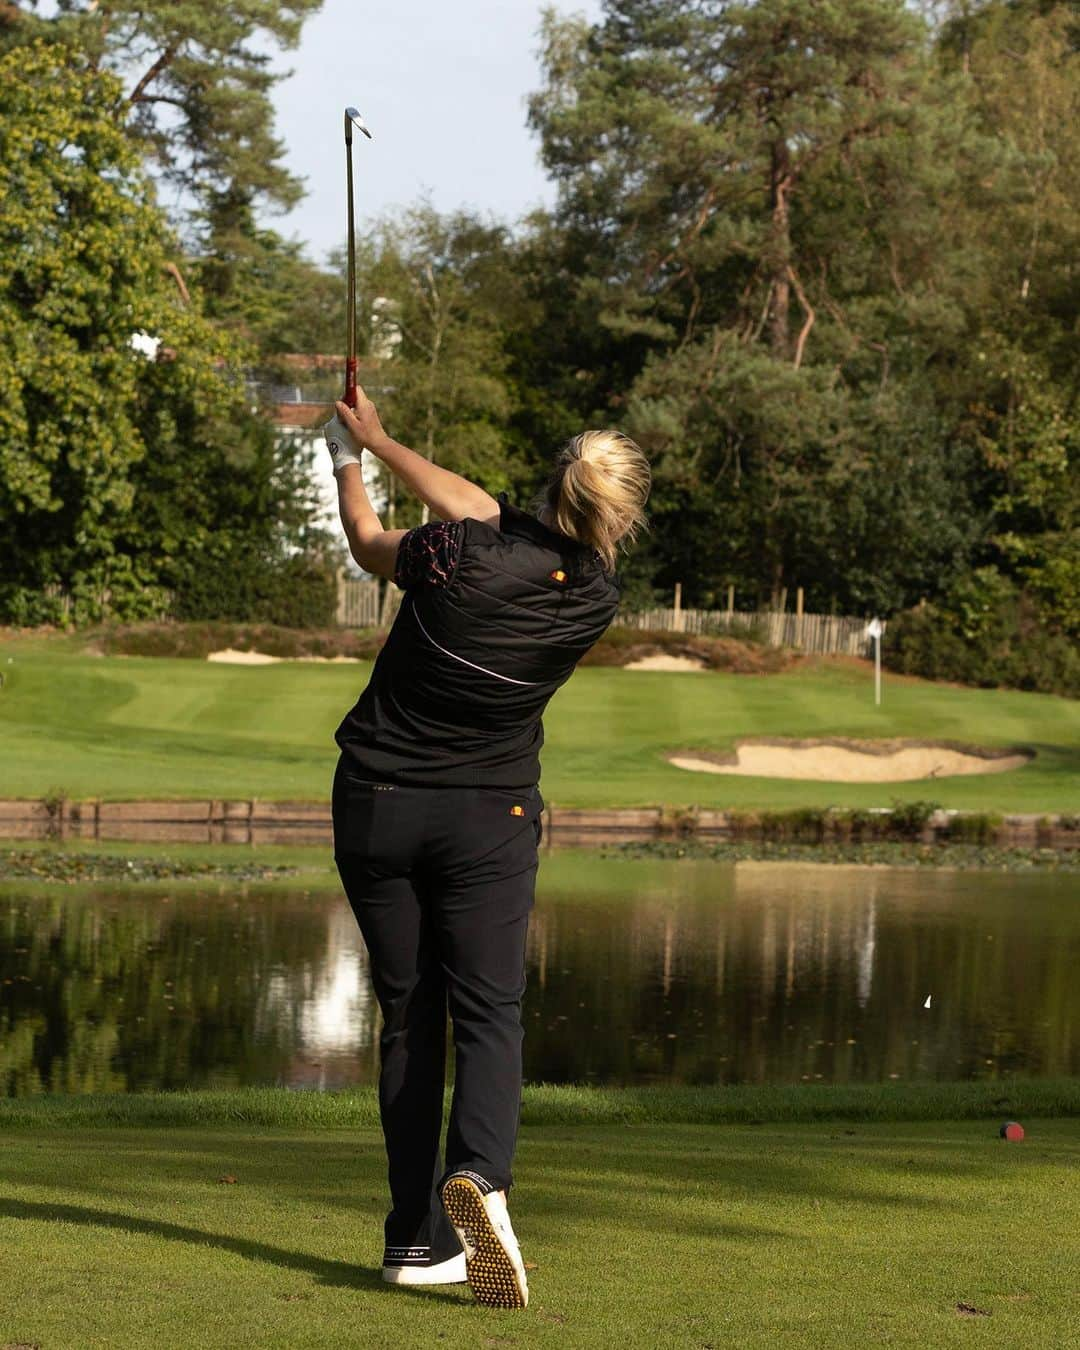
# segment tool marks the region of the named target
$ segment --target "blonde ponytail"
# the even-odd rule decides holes
[[[646,522],[644,507],[651,485],[651,471],[645,455],[632,439],[617,430],[589,430],[575,437],[559,452],[545,498],[558,530],[597,551],[607,572],[615,571],[618,543],[629,544]]]

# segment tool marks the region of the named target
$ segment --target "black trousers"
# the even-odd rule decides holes
[[[392,1207],[385,1224],[387,1246],[430,1247],[433,1262],[457,1253],[461,1246],[441,1206],[438,1188],[449,1172],[467,1167],[508,1192],[513,1183],[512,1164],[520,1119],[526,935],[534,898],[543,805],[539,789],[400,786],[363,779],[341,758],[333,784],[334,859],[369,953],[374,988],[383,1016],[380,1050],[379,1104],[388,1161]],[[443,1164],[441,1149],[448,1009],[453,1027],[455,1078]]]

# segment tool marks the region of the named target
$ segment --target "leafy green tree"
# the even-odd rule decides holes
[[[1003,567],[1038,599],[1045,621],[1075,639],[1080,637],[1080,441],[1075,412],[1080,376],[1076,355],[1076,316],[1080,309],[1080,284],[1075,261],[1080,252],[1080,149],[1074,129],[1080,119],[1080,45],[1075,4],[987,3],[970,12],[955,14],[942,31],[942,52],[947,65],[960,67],[983,129],[1012,150],[1010,190],[993,213],[966,210],[962,225],[985,261],[986,298],[963,387],[973,438],[992,477],[992,516],[987,563]]]
[[[122,123],[123,90],[116,77],[76,64],[57,44],[37,44],[0,55],[0,514],[5,541],[0,610],[9,621],[36,622],[59,617],[63,610],[50,588],[70,594],[75,620],[152,614],[208,560],[208,551],[260,551],[265,566],[304,541],[310,498],[288,451],[277,446],[272,427],[252,413],[242,375],[249,353],[208,322],[190,296],[186,303],[169,268],[177,250]],[[132,348],[132,336],[140,331],[161,340],[157,361]]]
[[[425,455],[482,483],[490,492],[515,488],[527,474],[526,467],[510,451],[509,427],[514,395],[504,348],[516,287],[507,231],[464,212],[445,216],[423,204],[396,220],[384,224],[367,243],[363,285],[369,353],[380,361],[378,399],[392,430]]]
[[[273,356],[283,353],[344,353],[346,321],[346,283],[343,250],[331,255],[325,268],[309,260],[301,243],[285,240],[273,230],[258,227],[251,218],[246,228],[214,235],[214,252],[191,258],[184,268],[201,293],[207,314],[256,348],[263,366],[273,366]]]
[[[714,0],[609,0],[600,24],[547,17],[544,87],[530,114],[560,193],[556,211],[577,319],[571,335],[604,333],[610,352],[586,385],[594,400],[585,415],[623,421],[655,456],[654,551],[674,563],[689,510],[699,525],[684,577],[707,603],[726,581],[759,596],[802,582],[811,604],[878,607],[911,601],[927,578],[961,568],[977,543],[979,483],[970,478],[971,457],[952,420],[936,417],[937,388],[950,388],[948,368],[969,337],[971,297],[963,290],[980,259],[962,240],[956,201],[987,202],[995,148],[976,126],[960,83],[932,65],[927,25],[897,0],[856,0],[841,7],[800,0],[732,4]],[[930,398],[920,439],[903,427],[904,406]],[[903,493],[883,492],[883,474],[902,464]],[[844,520],[869,547],[857,570]],[[944,514],[961,519],[944,534],[938,527]]]

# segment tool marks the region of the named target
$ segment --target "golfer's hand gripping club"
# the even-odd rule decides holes
[[[374,404],[366,395],[363,389],[358,387],[357,392],[357,402],[354,408],[340,401],[336,404],[338,418],[348,430],[354,442],[360,446],[378,455],[381,449],[389,440]]]
[[[358,386],[356,408],[352,409],[343,401],[337,401],[335,417],[324,425],[323,430],[333,461],[335,475],[348,463],[360,463],[360,453],[365,448],[377,454],[380,445],[385,444],[388,439],[375,407]]]
[[[499,521],[501,510],[499,503],[480,487],[454,472],[440,466],[431,459],[394,440],[384,429],[375,406],[359,387],[356,410],[349,409],[344,402],[337,402],[337,419],[349,432],[353,444],[364,448],[376,456],[405,488],[412,492],[442,520],[461,520],[469,517],[492,522]]]

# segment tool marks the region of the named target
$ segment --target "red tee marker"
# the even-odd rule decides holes
[[[1025,1134],[1023,1126],[1016,1122],[1006,1122],[1001,1127],[999,1132],[1001,1138],[1011,1142],[1016,1142],[1023,1141]]]

